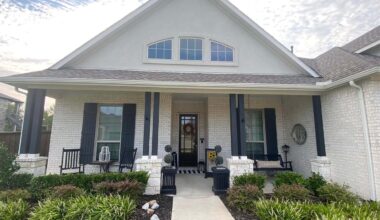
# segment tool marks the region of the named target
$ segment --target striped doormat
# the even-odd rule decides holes
[[[198,170],[195,166],[195,168],[178,168],[178,169],[177,173],[180,174],[204,174],[204,171],[202,171]]]

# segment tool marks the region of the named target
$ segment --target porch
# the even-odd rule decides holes
[[[253,172],[252,165],[240,170],[241,166],[233,166],[242,161],[248,165],[254,163],[247,158],[252,158],[253,154],[283,154],[281,147],[285,144],[291,146],[287,159],[293,161],[293,170],[306,176],[310,175],[312,170],[311,161],[319,157],[325,156],[321,113],[319,96],[315,96],[303,94],[282,95],[272,94],[251,94],[239,95],[217,94],[181,93],[160,93],[120,91],[83,91],[47,90],[47,95],[56,99],[55,115],[52,130],[50,150],[47,162],[46,173],[59,173],[63,148],[81,148],[85,154],[81,155],[81,160],[94,161],[98,158],[99,149],[103,146],[110,146],[113,159],[120,159],[120,151],[127,147],[137,147],[137,163],[135,169],[148,169],[151,173],[153,187],[151,191],[156,192],[160,184],[160,169],[164,155],[164,146],[170,144],[178,156],[178,163],[180,167],[196,167],[199,162],[206,161],[205,148],[221,145],[222,149],[221,155],[224,159],[224,166],[230,167],[232,176],[241,174],[245,172]],[[38,118],[28,119],[27,113],[23,133],[24,141],[21,145],[20,161],[38,157],[38,148],[33,148],[37,143],[35,139],[25,138],[32,133],[38,134]],[[292,131],[295,124],[301,124],[305,129],[307,137],[301,145],[293,141]],[[28,99],[41,100],[45,95],[46,90],[38,90],[29,94]],[[28,105],[26,111],[33,109],[33,115],[41,111],[43,105],[36,103]],[[95,166],[86,165],[86,173],[98,172],[99,168]],[[117,162],[110,171],[117,171]],[[316,166],[313,171],[319,171],[320,166]],[[125,111],[130,106],[133,110]]]

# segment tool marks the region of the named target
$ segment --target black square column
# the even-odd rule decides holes
[[[146,92],[145,95],[145,107],[144,122],[144,126],[143,145],[143,156],[149,156],[149,151],[150,133],[150,129],[151,111],[151,92]]]
[[[320,156],[326,156],[325,143],[324,133],[323,122],[322,112],[321,101],[321,97],[319,96],[313,96],[312,98],[313,104],[314,120],[315,126],[315,130],[317,149],[317,155]]]
[[[154,97],[153,112],[153,123],[152,142],[152,154],[153,156],[157,156],[158,154],[158,141],[159,123],[159,116],[160,98],[160,93],[154,93]]]
[[[230,124],[231,142],[231,152],[232,156],[239,156],[238,136],[238,134],[237,117],[236,104],[236,95],[234,94],[230,94]]]
[[[245,121],[245,108],[244,95],[240,94],[238,96],[238,108],[239,130],[239,153],[240,155],[238,156],[247,156],[246,151],[246,140]]]

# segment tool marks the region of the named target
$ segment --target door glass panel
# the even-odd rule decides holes
[[[198,143],[197,116],[195,115],[181,115],[180,118],[180,135],[179,158],[179,162],[180,166],[196,166],[197,164]]]

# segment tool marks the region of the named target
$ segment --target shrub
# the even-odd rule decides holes
[[[66,220],[89,219],[107,219],[120,220],[129,219],[135,210],[136,209],[136,205],[134,201],[127,197],[119,196],[82,196],[68,200],[63,200],[59,199],[53,200],[47,200],[43,203],[40,203],[38,207],[32,212],[30,220],[37,220],[41,219],[58,220],[64,219]]]
[[[5,182],[4,181],[3,188],[8,189],[17,189],[21,188],[25,189],[29,187],[33,176],[32,174],[21,173],[19,174],[15,174],[11,175]]]
[[[29,220],[38,220],[42,219],[57,220],[63,220],[67,212],[67,202],[64,202],[66,201],[60,199],[56,199],[52,200],[48,199],[43,202],[42,204],[40,201],[38,206],[34,208],[34,210],[31,214],[31,218],[30,216]]]
[[[28,200],[31,198],[31,194],[26,190],[20,189],[15,189],[17,190],[12,190],[0,191],[0,201],[13,201],[24,200]]]
[[[257,216],[258,216],[260,220],[271,220],[275,219],[294,220],[300,220],[305,219],[304,216],[305,216],[305,212],[301,203],[285,201],[275,200],[260,200],[256,202],[255,201],[256,212],[255,212]]]
[[[306,201],[311,199],[310,192],[310,191],[303,186],[296,184],[290,185],[284,184],[279,186],[274,189],[274,196],[279,199],[283,200],[302,201]]]
[[[138,198],[138,197],[143,195],[144,191],[144,186],[140,183],[134,180],[130,181],[128,180],[124,180],[126,181],[115,182],[111,182],[107,181],[99,183],[94,185],[94,188],[95,192],[107,194],[114,194],[127,195],[133,198]]]
[[[265,184],[265,180],[266,180],[265,176],[258,174],[243,174],[245,175],[237,176],[235,177],[233,183],[236,186],[241,186],[249,184],[251,185],[255,185],[261,190],[264,188]]]
[[[81,196],[85,194],[85,191],[82,189],[72,185],[62,185],[60,186],[56,186],[49,190],[49,197],[53,199],[54,198],[68,199],[71,198]]]
[[[28,205],[25,201],[21,200],[17,200],[19,201],[12,201],[7,203],[1,202],[0,203],[0,216],[2,220],[17,220],[26,219],[26,218],[28,215],[29,206]]]
[[[83,174],[78,174],[56,175],[48,175],[44,176],[36,177],[32,179],[30,188],[34,198],[37,199],[45,198],[47,190],[53,187],[63,185],[72,185],[83,189],[87,192],[91,192],[93,188],[93,184],[102,182],[107,181],[115,182],[127,180],[135,180],[141,183],[145,186],[148,180],[149,176],[147,172],[131,172],[127,173],[113,173],[93,174],[89,175]]]
[[[349,191],[349,187],[348,186],[340,185],[336,183],[327,183],[327,184],[321,187],[317,190],[319,197],[322,201],[330,203],[332,202],[353,203],[358,203],[359,201],[359,197],[353,193]]]
[[[244,212],[248,212],[253,210],[254,206],[254,201],[263,197],[263,192],[255,185],[244,185],[242,186],[234,186],[229,189],[227,193],[227,202],[229,206],[237,209]]]
[[[10,153],[8,149],[4,144],[0,143],[0,159],[1,157],[0,164],[0,188],[5,189],[9,182],[9,177],[13,175],[18,169],[19,171],[19,166],[14,162],[16,158],[16,155]]]
[[[72,200],[69,202],[71,203],[67,211],[68,211],[65,219],[70,219],[74,220],[79,219],[107,219],[120,220],[129,219],[134,212],[136,208],[135,202],[128,197],[124,197],[119,195],[115,196],[99,196],[93,197],[89,196],[85,197],[79,197]]]
[[[280,186],[284,184],[289,185],[297,184],[300,185],[304,185],[305,180],[301,175],[294,172],[281,172],[283,173],[279,173],[275,176],[275,180],[274,184],[276,187]]]
[[[326,180],[319,174],[313,173],[311,177],[307,178],[305,182],[305,187],[309,190],[315,195],[318,196],[318,192],[317,190],[321,187],[327,184]]]

